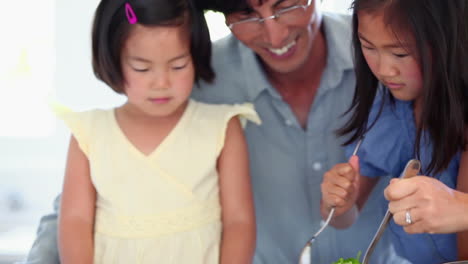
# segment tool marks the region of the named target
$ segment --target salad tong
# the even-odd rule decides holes
[[[389,222],[392,217],[392,215],[388,209],[387,209],[386,213],[368,248],[367,249],[365,254],[363,258],[362,264],[368,264],[370,257],[374,250],[385,229]],[[419,172],[421,168],[421,164],[419,160],[413,159],[409,161],[408,161],[402,174],[401,178],[409,178],[417,175]]]

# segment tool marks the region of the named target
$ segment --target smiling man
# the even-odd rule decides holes
[[[195,0],[200,6],[224,13],[232,34],[213,44],[213,67],[217,75],[213,84],[200,83],[200,89],[194,89],[193,97],[200,101],[212,103],[233,103],[252,102],[262,120],[262,126],[246,125],[245,132],[249,148],[251,173],[257,220],[257,246],[254,259],[254,264],[295,264],[305,243],[320,226],[321,221],[320,208],[320,186],[324,173],[335,164],[345,161],[344,149],[340,146],[344,140],[336,137],[335,130],[343,125],[345,119],[342,115],[349,106],[354,93],[355,80],[351,50],[351,21],[350,16],[321,12],[319,0]],[[326,229],[313,246],[312,263],[327,264],[339,259],[353,257],[360,251],[365,251],[384,213],[380,203],[383,198],[383,188],[386,184],[385,180],[381,180],[355,224],[347,230]],[[38,237],[29,255],[29,263],[56,263],[56,214],[43,217],[38,233]],[[405,263],[396,259],[392,248],[385,236],[380,242],[371,263]]]

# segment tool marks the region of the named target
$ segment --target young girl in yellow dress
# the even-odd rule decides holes
[[[61,263],[201,263],[251,263],[255,244],[255,224],[246,145],[240,121],[237,116],[241,115],[257,123],[261,122],[251,105],[208,105],[189,99],[193,85],[199,78],[209,82],[215,77],[210,65],[211,44],[203,12],[196,9],[192,0],[102,0],[96,10],[92,35],[93,68],[96,76],[117,92],[126,96],[127,100],[123,105],[113,109],[101,109],[79,112],[57,109],[58,114],[72,130],[59,217],[59,248]]]

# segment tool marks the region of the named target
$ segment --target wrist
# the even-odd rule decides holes
[[[464,231],[468,230],[468,193],[461,192],[459,191],[455,191],[455,198],[459,206],[457,207],[460,208],[459,212],[460,214],[458,219],[460,219],[459,224],[460,222],[460,231]]]
[[[344,229],[349,227],[355,222],[359,215],[359,211],[356,205],[354,203],[351,207],[347,208],[337,208],[336,213],[335,211],[335,216],[331,221],[331,225],[339,229]]]

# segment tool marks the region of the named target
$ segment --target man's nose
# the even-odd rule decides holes
[[[265,38],[272,48],[280,48],[285,44],[284,42],[288,35],[288,26],[278,22],[275,18],[271,18],[264,21]]]

